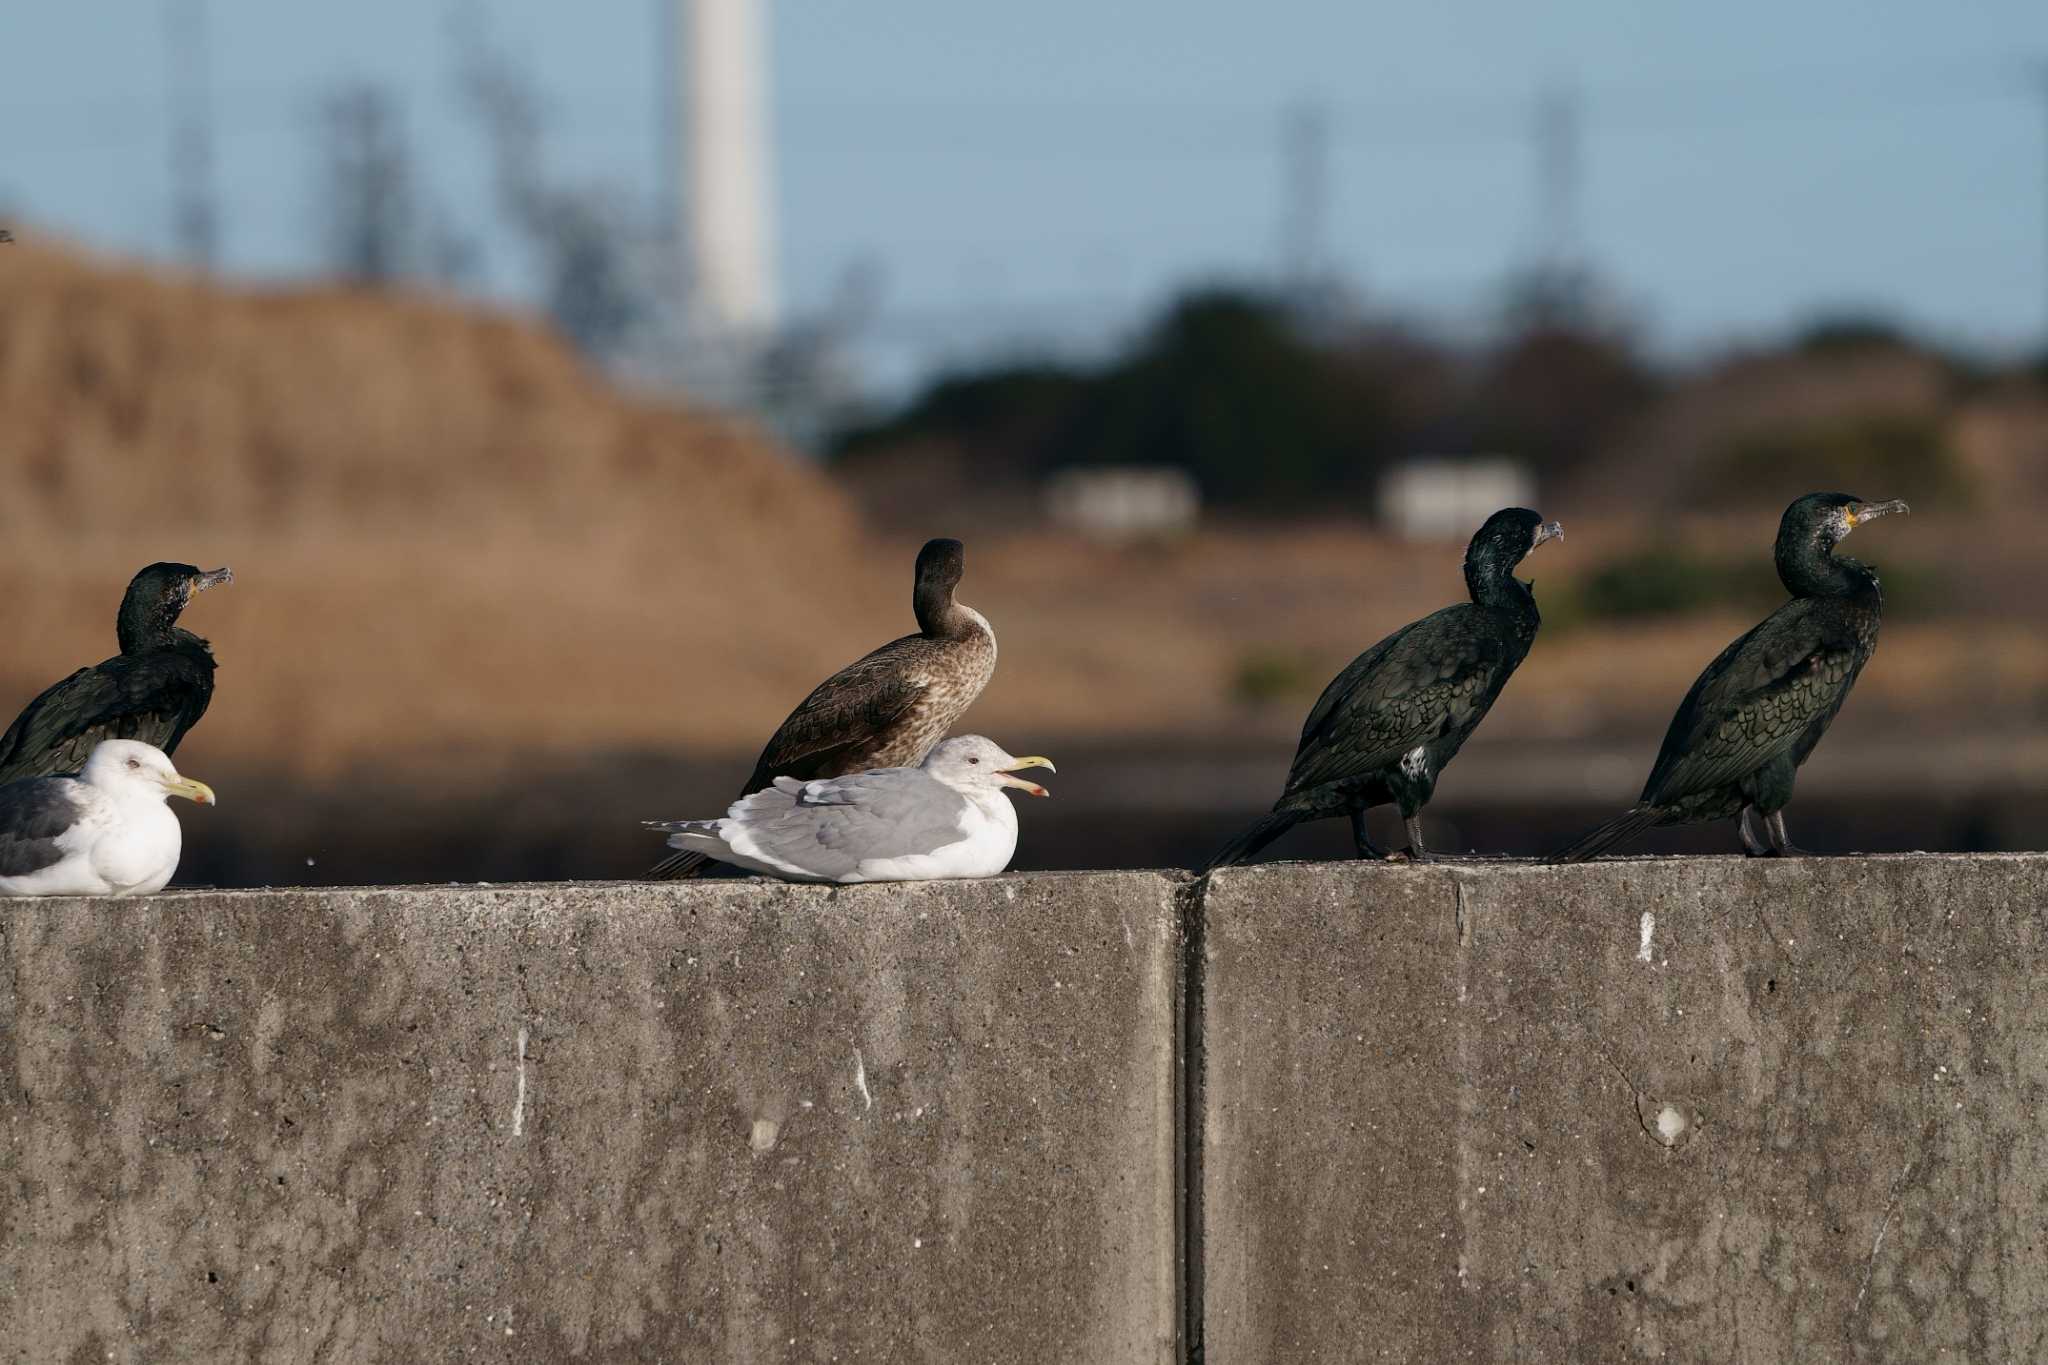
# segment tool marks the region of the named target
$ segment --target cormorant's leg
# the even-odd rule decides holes
[[[1362,797],[1352,797],[1347,802],[1357,857],[1361,859],[1383,860],[1385,856],[1369,839],[1366,821],[1367,807]]]
[[[1765,831],[1770,842],[1769,856],[1800,856],[1806,851],[1793,845],[1786,830],[1782,809],[1764,816]]]
[[[1744,806],[1737,818],[1738,829],[1746,857],[1766,857],[1770,851],[1767,845],[1756,837],[1751,827],[1750,817],[1754,810],[1753,806]]]
[[[1418,813],[1405,816],[1404,824],[1409,840],[1407,856],[1410,861],[1419,862],[1433,862],[1439,860],[1437,856],[1430,853],[1425,846]]]

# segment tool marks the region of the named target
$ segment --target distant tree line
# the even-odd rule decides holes
[[[825,448],[852,483],[895,495],[891,469],[915,473],[918,486],[974,495],[1034,487],[1056,468],[1094,464],[1165,464],[1190,470],[1210,505],[1256,513],[1296,513],[1321,506],[1371,513],[1370,495],[1388,464],[1420,457],[1503,453],[1523,462],[1547,490],[1584,470],[1589,478],[1666,471],[1658,493],[1697,505],[1726,505],[1792,488],[1879,486],[1925,496],[1960,492],[1967,480],[1948,439],[1952,402],[1998,378],[1999,371],[1936,349],[1883,319],[1854,313],[1820,316],[1779,346],[1733,353],[1690,371],[1666,371],[1651,361],[1627,326],[1599,318],[1583,302],[1593,291],[1531,274],[1511,283],[1495,341],[1460,348],[1419,327],[1383,320],[1330,321],[1330,310],[1304,310],[1259,290],[1215,286],[1181,296],[1123,352],[1100,364],[1017,363],[943,373],[897,411],[844,427]],[[1693,405],[1677,431],[1688,451],[1678,464],[1652,419],[1664,399]],[[1935,378],[1934,388],[1892,389],[1901,362]],[[1821,404],[1774,405],[1769,391],[1811,393],[1818,382],[1828,395]],[[1717,375],[1747,374],[1732,394]]]
[[[1512,452],[1544,475],[1564,472],[1655,393],[1656,381],[1623,332],[1551,317],[1531,318],[1500,346],[1468,356],[1416,329],[1386,323],[1337,326],[1307,319],[1271,295],[1239,288],[1209,288],[1182,297],[1123,354],[1099,366],[1026,363],[942,375],[899,412],[840,432],[829,453],[848,468],[939,446],[981,481],[1034,481],[1057,467],[1109,463],[1167,464],[1189,469],[1212,504],[1255,510],[1294,510],[1316,499],[1363,495],[1389,462],[1422,453]]]

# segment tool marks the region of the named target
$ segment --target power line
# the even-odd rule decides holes
[[[1581,100],[1574,86],[1558,82],[1539,92],[1534,112],[1537,221],[1537,265],[1560,280],[1583,264],[1580,231],[1581,138],[1582,120]]]
[[[218,249],[219,219],[214,184],[213,128],[209,86],[206,0],[171,0],[165,13],[170,100],[169,170],[173,211],[173,234],[182,255],[193,267],[209,271],[214,267]]]
[[[1281,276],[1285,289],[1304,304],[1311,303],[1328,276],[1329,165],[1330,123],[1327,107],[1319,101],[1304,100],[1284,111],[1282,133],[1283,189],[1281,228]]]
[[[680,56],[683,37],[682,17],[676,0],[649,0],[652,7],[652,45],[656,67],[653,92],[652,118],[657,206],[656,219],[660,242],[678,260],[683,248],[683,193],[681,172],[685,154],[678,110],[683,96]]]
[[[2035,72],[2036,90],[2042,99],[2044,115],[2048,115],[2048,57],[2038,61]],[[2044,292],[2048,292],[2048,192],[2044,195],[2043,246]],[[2044,121],[2044,191],[2048,191],[2048,121]],[[2044,316],[2044,334],[2048,334],[2048,316]]]

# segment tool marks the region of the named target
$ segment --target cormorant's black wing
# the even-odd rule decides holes
[[[0,783],[78,771],[98,743],[106,739],[137,739],[172,753],[185,733],[204,713],[212,692],[212,665],[179,650],[159,650],[136,656],[121,655],[80,671],[46,689],[20,714],[0,739]]]
[[[812,691],[784,720],[764,748],[742,795],[749,795],[768,786],[776,776],[791,776],[806,781],[844,775],[846,759],[880,745],[891,727],[903,718],[923,693],[925,685],[911,678],[906,656],[927,643],[921,636],[907,636],[880,647],[834,674]]]
[[[1792,750],[1808,727],[1838,709],[1859,665],[1859,647],[1852,633],[1833,616],[1827,599],[1795,598],[1734,642],[1700,675],[1675,714],[1643,794],[1644,803],[1662,805],[1733,782]]]
[[[1469,604],[1457,604],[1404,627],[1361,654],[1324,691],[1306,721],[1286,788],[1289,793],[1385,768],[1422,743],[1476,723],[1512,662],[1510,643]]]
[[[70,779],[44,779],[0,784],[0,876],[13,877],[30,875],[58,863],[65,855],[57,840],[78,821],[82,807],[74,793],[82,785]]]

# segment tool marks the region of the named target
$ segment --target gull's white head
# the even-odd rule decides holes
[[[95,747],[79,774],[81,780],[109,794],[148,792],[160,797],[181,796],[203,805],[216,805],[215,793],[206,784],[179,776],[168,755],[154,746],[135,740],[106,740]]]
[[[1049,794],[1041,785],[1011,775],[1016,771],[1037,766],[1056,772],[1051,760],[1040,756],[1014,757],[986,737],[970,735],[948,739],[933,749],[921,766],[937,780],[960,791],[1013,787],[1042,798]]]

